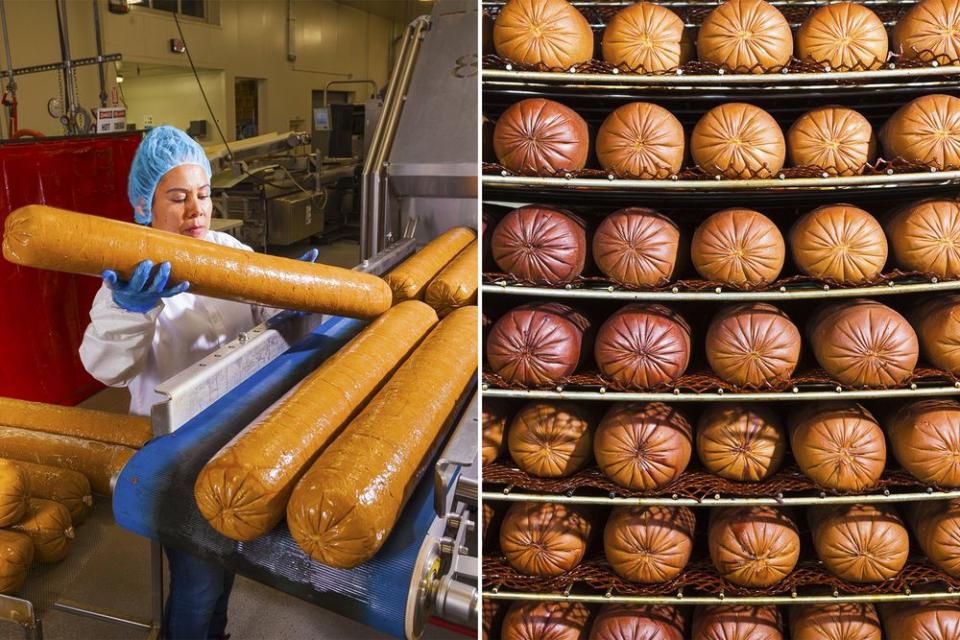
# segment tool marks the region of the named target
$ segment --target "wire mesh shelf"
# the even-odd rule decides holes
[[[639,584],[630,582],[616,575],[601,555],[588,558],[576,567],[558,576],[542,577],[524,575],[514,569],[501,557],[483,557],[483,591],[498,595],[504,590],[535,594],[537,598],[576,600],[591,602],[638,602],[676,604],[735,604],[738,598],[768,601],[773,598],[783,598],[782,603],[802,602],[801,597],[822,596],[834,603],[843,598],[862,598],[866,601],[887,601],[888,596],[899,595],[921,599],[918,589],[936,589],[952,598],[960,587],[960,581],[935,567],[922,557],[912,558],[894,578],[878,583],[850,583],[831,574],[817,561],[801,560],[793,571],[779,583],[767,588],[751,588],[734,585],[720,576],[710,562],[704,559],[691,561],[678,577],[668,582],[657,584]],[[665,597],[666,601],[651,600]],[[629,598],[621,601],[613,598]]]
[[[926,485],[901,469],[892,468],[885,471],[876,486],[866,491],[846,493],[820,487],[802,473],[795,463],[787,464],[769,478],[756,482],[738,482],[719,477],[700,468],[691,468],[683,472],[676,480],[656,490],[638,491],[619,486],[606,477],[595,465],[563,478],[544,478],[534,477],[506,462],[496,461],[483,466],[484,498],[496,502],[551,502],[572,504],[614,506],[622,505],[716,507],[767,505],[771,506],[909,502],[960,498],[960,490],[946,489]],[[488,485],[498,485],[498,491]]]
[[[552,285],[524,282],[503,273],[484,273],[481,288],[484,294],[572,300],[651,301],[669,302],[674,301],[702,302],[707,301],[733,302],[740,301],[817,300],[856,297],[872,297],[902,294],[929,294],[946,293],[960,290],[960,280],[941,280],[937,277],[903,272],[892,272],[881,276],[869,284],[855,286],[832,282],[826,282],[803,276],[784,278],[765,287],[752,290],[737,290],[721,283],[698,280],[685,280],[648,288],[630,288],[605,278],[593,277],[582,277],[571,283]]]
[[[747,402],[766,401],[821,401],[908,398],[912,399],[960,394],[960,379],[945,371],[922,366],[915,369],[913,375],[900,386],[887,388],[859,388],[841,384],[820,369],[805,371],[795,375],[790,379],[758,388],[741,388],[722,380],[711,372],[686,373],[671,384],[647,390],[633,390],[625,388],[595,372],[581,372],[539,387],[525,386],[509,382],[494,372],[483,371],[482,390],[486,397],[561,400],[672,402],[706,402],[729,401]]]

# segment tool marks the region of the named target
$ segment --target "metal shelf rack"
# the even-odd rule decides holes
[[[517,297],[554,298],[569,300],[605,300],[627,302],[698,302],[715,301],[724,302],[803,300],[817,300],[859,297],[874,297],[905,294],[934,294],[960,291],[960,280],[941,282],[934,278],[930,281],[889,281],[885,284],[848,287],[834,287],[809,283],[799,286],[783,286],[775,289],[760,291],[725,290],[719,287],[713,290],[685,291],[675,286],[670,291],[658,290],[649,291],[622,289],[612,285],[604,287],[581,286],[550,287],[509,283],[505,281],[495,281],[481,286],[482,293]]]
[[[888,603],[909,601],[952,600],[960,598],[960,592],[952,589],[923,592],[912,592],[881,594],[842,594],[767,596],[687,596],[680,594],[669,596],[648,596],[616,595],[611,592],[589,594],[573,593],[530,593],[504,590],[493,588],[482,592],[483,599],[501,600],[553,601],[558,602],[567,601],[600,604],[612,603],[623,604],[670,605],[756,605],[760,604],[789,605],[837,603]]]
[[[772,506],[776,507],[853,504],[867,503],[874,504],[893,504],[911,502],[960,499],[960,490],[936,490],[900,492],[887,491],[875,494],[794,496],[774,497],[724,497],[718,494],[713,499],[699,500],[681,497],[620,497],[541,493],[514,491],[509,485],[501,491],[481,491],[482,499],[497,502],[543,502],[598,506],[661,506],[701,508],[716,508],[750,506]]]
[[[594,125],[619,104],[639,100],[655,101],[678,114],[685,127],[710,106],[725,101],[748,101],[769,110],[783,127],[813,105],[841,103],[856,109],[879,126],[901,104],[926,93],[948,92],[960,96],[960,66],[906,63],[893,56],[883,68],[866,71],[814,71],[794,61],[784,73],[738,74],[698,67],[658,74],[625,73],[597,60],[569,71],[544,72],[504,65],[502,59],[486,58],[480,73],[486,114],[494,118],[511,103],[530,97],[546,97],[568,105]],[[482,177],[485,204],[511,207],[544,203],[590,207],[659,202],[666,198],[679,207],[719,208],[720,201],[727,206],[795,206],[853,200],[859,204],[955,195],[960,187],[960,170],[911,170],[845,177],[812,176],[741,180],[695,179],[628,180],[591,172],[553,177],[527,177],[489,171]],[[678,286],[658,291],[627,290],[610,283],[584,282],[557,288],[489,279],[480,287],[483,294],[515,305],[533,298],[582,302],[692,302],[787,301],[944,294],[960,291],[960,282],[913,277],[868,286],[842,287],[807,282],[790,284],[765,291],[695,290]],[[887,593],[858,593],[823,587],[800,587],[775,595],[751,596],[676,590],[646,597],[582,584],[551,589],[485,584],[481,596],[492,601],[508,600],[675,605],[785,605],[846,602],[882,603],[960,599],[955,580],[890,585]],[[910,400],[960,396],[960,381],[921,381],[896,389],[846,389],[830,384],[801,384],[778,391],[735,392],[718,388],[706,390],[620,391],[600,385],[563,383],[554,388],[533,389],[499,388],[491,382],[481,385],[484,397],[592,403],[622,401],[682,403],[713,402],[821,402],[835,400]],[[730,493],[693,497],[669,494],[625,498],[589,484],[558,492],[485,480],[481,496],[493,505],[526,501],[598,506],[656,505],[710,508],[756,505],[785,507],[861,503],[883,504],[960,499],[960,489],[945,490],[920,485],[891,487],[854,495],[834,495],[814,490],[746,497]],[[612,13],[633,1],[573,1],[598,33]],[[659,4],[677,11],[688,26],[695,24],[720,0],[665,0]],[[875,9],[888,24],[915,0],[859,0]],[[794,23],[804,10],[822,5],[822,0],[772,0]],[[495,15],[505,1],[483,1],[483,7]]]

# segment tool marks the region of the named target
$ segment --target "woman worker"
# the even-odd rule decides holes
[[[108,386],[129,387],[131,398],[130,414],[149,415],[152,405],[162,398],[154,391],[158,385],[276,313],[275,309],[190,294],[188,281],[168,287],[171,276],[170,263],[155,265],[148,259],[138,263],[129,281],[121,281],[114,270],[103,271],[103,284],[95,297],[90,314],[91,320],[80,348],[80,357],[88,373]],[[234,248],[252,250],[229,235],[209,229],[212,210],[210,195],[211,167],[202,148],[183,132],[167,125],[152,129],[141,143],[132,162],[127,191],[137,223]],[[228,600],[234,577],[232,573],[183,551],[165,547],[171,578],[164,625],[168,639],[224,638]],[[314,261],[318,252],[314,248],[300,259]]]

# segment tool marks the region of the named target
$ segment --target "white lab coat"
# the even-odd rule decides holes
[[[114,387],[129,387],[131,394],[130,414],[149,416],[152,405],[164,399],[154,391],[160,383],[175,375],[276,313],[277,309],[197,295],[187,292],[163,299],[160,304],[146,313],[128,312],[113,303],[111,290],[104,284],[97,293],[90,312],[91,322],[87,328],[80,348],[80,358],[86,370],[103,384]],[[225,246],[253,250],[228,234],[210,230],[202,239]]]

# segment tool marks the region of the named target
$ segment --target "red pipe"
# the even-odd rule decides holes
[[[438,627],[446,629],[467,637],[475,638],[477,635],[477,629],[470,629],[466,627],[452,623],[437,617],[429,617],[428,623]]]

